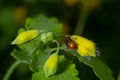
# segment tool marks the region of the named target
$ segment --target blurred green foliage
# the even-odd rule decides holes
[[[68,4],[67,0],[9,0],[1,0],[0,3],[0,45],[1,43],[0,50],[0,79],[2,79],[3,75],[4,75],[8,68],[14,60],[10,55],[10,51],[11,52],[13,48],[10,44],[17,34],[17,31],[19,28],[24,26],[24,24],[26,17],[29,17],[34,16],[39,14],[43,14],[49,16],[53,16],[57,17],[60,21],[64,23],[63,30],[64,33],[74,34],[73,33],[77,24],[78,17],[80,13],[81,7],[81,2],[80,4],[76,3],[69,5]],[[119,73],[120,67],[119,60],[120,62],[120,50],[119,52],[120,46],[119,48],[120,40],[120,18],[119,13],[120,15],[120,10],[119,0],[105,0],[103,1],[101,0],[101,4],[97,4],[97,6],[93,6],[88,16],[85,24],[85,28],[82,35],[95,41],[97,45],[101,54],[100,53],[100,58],[102,58],[106,64],[108,64],[113,71],[114,74],[113,74],[116,79]],[[30,73],[31,73],[27,68],[23,66],[22,68],[20,65],[20,67],[16,69],[15,74],[13,74],[11,79],[23,80],[22,78],[26,79],[24,80],[29,80],[31,75]],[[82,76],[86,76],[87,72],[88,71],[85,71],[85,75]],[[21,72],[22,74],[24,70],[24,74],[21,75]],[[85,79],[84,77],[83,80]]]

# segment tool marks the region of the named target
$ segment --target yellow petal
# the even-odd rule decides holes
[[[94,56],[95,58],[96,54],[96,48],[95,43],[90,40],[80,36],[74,35],[72,35],[71,39],[72,37],[72,39],[78,46],[77,52],[82,56]]]
[[[12,43],[13,44],[21,44],[26,42],[34,38],[39,35],[39,31],[37,30],[27,30],[29,31],[25,31],[19,34]]]

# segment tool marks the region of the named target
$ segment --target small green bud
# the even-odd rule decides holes
[[[46,32],[48,33],[43,33],[41,36],[41,41],[42,39],[43,43],[47,43],[53,40],[54,38],[54,33],[50,32]]]
[[[51,54],[49,58],[47,60],[44,65],[44,71],[46,78],[56,73],[58,64],[58,54],[54,53],[52,54]]]
[[[24,28],[20,28],[18,31],[18,35],[19,34],[25,31],[25,29]]]
[[[12,43],[13,44],[21,44],[33,39],[39,35],[39,31],[37,30],[27,30],[29,31],[25,31],[19,34]]]

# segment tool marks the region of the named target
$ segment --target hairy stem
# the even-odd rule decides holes
[[[58,55],[60,47],[59,44],[57,40],[52,41],[55,42],[57,45],[57,50],[56,52]]]
[[[6,73],[3,79],[4,80],[9,80],[9,79],[11,75],[15,69],[21,62],[22,61],[17,61],[13,63]]]
[[[81,35],[82,35],[85,25],[85,23],[89,13],[89,7],[87,5],[83,4],[83,5],[80,12],[78,20],[77,25],[75,29],[74,34]]]

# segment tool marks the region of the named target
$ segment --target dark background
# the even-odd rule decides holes
[[[10,53],[13,49],[14,46],[10,45],[11,41],[16,37],[18,29],[22,27],[24,27],[25,21],[26,18],[29,17],[35,16],[39,14],[43,14],[49,17],[53,17],[54,16],[58,18],[60,22],[62,22],[64,24],[63,29],[63,33],[66,33],[73,34],[77,24],[78,18],[80,16],[81,10],[82,2],[78,0],[0,0],[0,79],[2,79],[5,74],[5,73],[10,66],[15,60],[14,59],[10,54]],[[120,71],[120,24],[120,4],[119,0],[103,0],[105,1],[99,0],[93,0],[95,3],[90,6],[90,10],[88,16],[86,20],[85,27],[82,35],[94,41],[99,49],[100,53],[100,58],[111,68],[113,72],[113,76],[114,76],[116,80]],[[32,78],[30,77],[32,72],[30,71],[29,70],[26,64],[21,64],[15,71],[11,78],[11,80],[15,79],[20,80],[29,80]]]

